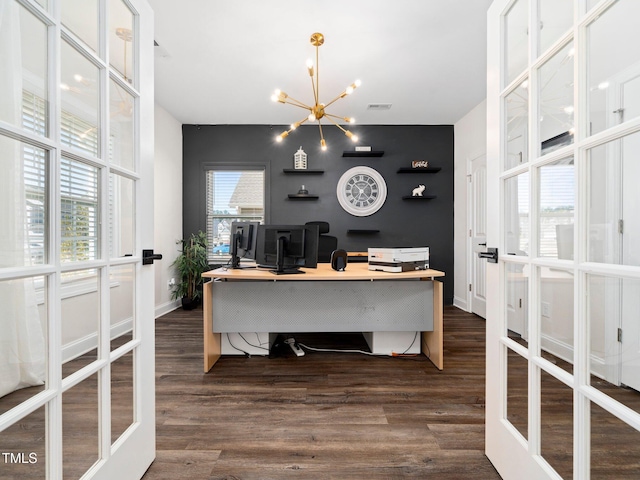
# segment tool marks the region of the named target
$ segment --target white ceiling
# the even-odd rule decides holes
[[[453,124],[486,97],[486,11],[492,0],[281,0],[149,0],[155,12],[156,67],[156,101],[183,124],[288,124],[304,118],[304,110],[272,102],[269,98],[277,87],[306,104],[312,103],[312,90],[305,62],[316,54],[308,40],[313,32],[324,33],[325,43],[320,49],[320,102],[327,103],[358,78],[363,82],[361,88],[332,106],[329,113],[355,117],[358,124]],[[388,111],[367,111],[367,104],[391,103]]]

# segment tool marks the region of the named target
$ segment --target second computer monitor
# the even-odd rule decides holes
[[[279,274],[286,273],[303,273],[299,268],[317,268],[319,229],[317,225],[261,225],[258,229],[258,241],[256,255],[256,261],[259,265],[271,268],[273,273]]]
[[[241,259],[248,259],[252,260],[256,258],[256,250],[259,222],[232,222],[230,234],[230,243],[231,264],[232,268],[239,268]]]

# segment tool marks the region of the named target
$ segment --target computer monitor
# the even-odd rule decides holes
[[[230,240],[231,268],[240,268],[240,259],[256,259],[257,234],[260,223],[256,221],[254,222],[232,222],[230,233]]]
[[[305,273],[298,268],[317,268],[319,225],[259,225],[258,230],[256,261],[259,266],[268,267],[273,274],[288,274]]]

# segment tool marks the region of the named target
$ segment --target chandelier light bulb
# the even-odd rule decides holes
[[[355,118],[351,117],[350,118],[346,118],[346,120],[347,120],[349,124],[355,124],[356,121]]]
[[[325,151],[327,150],[327,146],[324,138],[322,139],[321,140],[321,150]]]
[[[362,80],[357,79],[354,83],[355,87],[360,87],[362,82],[360,81]]]
[[[308,119],[310,121],[315,121],[316,119],[316,117],[314,113],[310,113],[312,114],[309,114]]]

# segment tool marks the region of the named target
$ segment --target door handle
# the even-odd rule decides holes
[[[487,245],[486,241],[485,243],[479,243],[478,246],[486,246]]]
[[[498,249],[496,248],[489,247],[486,252],[478,252],[478,257],[481,258],[486,258],[489,263],[498,263]]]
[[[142,264],[145,265],[153,264],[155,260],[161,260],[162,258],[162,254],[154,254],[154,253],[153,249],[144,249],[142,253]]]

